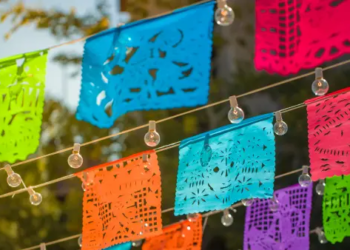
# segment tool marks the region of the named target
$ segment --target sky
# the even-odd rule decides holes
[[[47,66],[46,83],[46,96],[61,100],[74,111],[78,105],[81,79],[79,74],[74,78],[69,78],[69,72],[80,70],[80,66],[74,67],[66,67],[65,69],[57,63],[52,62],[53,55],[63,52],[74,52],[74,54],[82,54],[84,42],[80,42],[73,45],[65,46],[55,49],[49,51],[49,58]],[[40,31],[36,30],[34,26],[25,26],[21,28],[16,32],[6,41],[3,36],[11,29],[11,23],[7,19],[4,23],[0,23],[0,58],[4,58],[13,55],[47,48],[68,41],[63,39],[59,40],[50,35],[49,31],[44,30]],[[74,6],[78,15],[94,10],[96,0],[25,0],[26,5],[48,9],[54,8],[68,11]],[[107,0],[111,8],[111,17],[110,24],[117,24],[124,21],[128,16],[124,13],[119,13],[119,0]],[[9,4],[14,4],[20,0],[8,0]]]

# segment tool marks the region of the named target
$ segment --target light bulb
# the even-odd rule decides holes
[[[37,206],[41,204],[42,200],[42,195],[39,193],[34,191],[32,187],[30,187],[28,188],[28,192],[30,195],[30,203],[33,205]]]
[[[254,199],[245,199],[241,201],[243,205],[247,207],[251,206],[254,202]]]
[[[157,146],[160,142],[160,136],[158,132],[156,130],[156,125],[155,121],[149,121],[149,131],[145,134],[144,139],[145,142],[147,146],[152,147],[153,147]]]
[[[302,174],[299,177],[298,181],[301,187],[307,187],[312,183],[310,175],[308,173],[308,166],[303,166],[303,168],[302,166],[303,170]]]
[[[193,222],[197,220],[199,216],[197,216],[199,215],[195,213],[193,214],[188,214],[187,217],[188,221]]]
[[[68,163],[71,168],[80,168],[82,166],[83,162],[83,158],[80,154],[79,152],[80,150],[80,144],[76,143],[75,143],[73,148],[73,152],[68,158]]]
[[[218,25],[225,26],[231,25],[233,23],[235,16],[233,11],[232,8],[225,4],[224,6],[220,6],[215,12],[215,19]]]
[[[277,212],[279,209],[279,203],[275,194],[274,193],[272,200],[271,198],[269,207],[272,212]]]
[[[275,112],[276,122],[274,125],[274,130],[275,134],[281,136],[286,134],[288,130],[288,125],[283,121],[282,117],[282,113],[280,111],[276,111],[278,112]]]
[[[150,169],[151,165],[148,159],[148,155],[147,154],[143,154],[142,158],[142,162],[144,170],[148,170]]]
[[[227,227],[231,226],[233,224],[234,220],[233,216],[230,214],[229,210],[224,210],[223,217],[222,215],[221,221],[224,226]]]
[[[82,235],[80,235],[78,239],[78,243],[79,247],[82,247]]]
[[[324,232],[323,232],[321,228],[316,228],[316,232],[318,236],[319,242],[322,244],[326,244],[328,241],[326,237]]]
[[[243,120],[245,116],[244,112],[238,105],[237,101],[236,96],[232,96],[228,99],[230,100],[230,104],[231,108],[228,113],[228,118],[231,123],[235,124],[239,123]]]
[[[133,241],[132,244],[133,247],[140,247],[142,244],[142,240],[137,240],[139,241]]]
[[[86,190],[85,184],[83,182],[81,186],[83,191],[85,192]]]
[[[329,89],[329,85],[327,81],[323,78],[323,72],[322,68],[316,68],[315,71],[315,80],[312,84],[312,89],[313,93],[317,96],[321,96],[325,95],[328,91]]]
[[[7,180],[8,185],[11,187],[17,187],[21,184],[22,180],[20,175],[16,173],[12,170],[11,166],[7,164],[4,168],[8,175]]]
[[[316,188],[316,193],[321,196],[324,195],[325,186],[325,182],[322,178],[320,181],[319,179],[318,185],[317,183],[315,190]]]

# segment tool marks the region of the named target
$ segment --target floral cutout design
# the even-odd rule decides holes
[[[282,189],[275,192],[276,198],[280,207],[276,212],[270,211],[270,206],[271,200],[267,199],[254,200],[254,204],[247,208],[245,224],[244,245],[244,250],[309,250],[309,232],[310,216],[312,205],[312,185],[306,188],[300,187],[300,185],[293,185],[293,186]]]
[[[259,70],[265,70],[270,73],[275,73],[283,75],[294,74],[298,73],[302,69],[311,69],[323,64],[324,62],[331,61],[345,54],[350,52],[350,24],[348,21],[347,12],[350,8],[350,1],[340,0],[296,0],[292,1],[288,0],[256,0],[256,21],[255,44],[255,67]]]
[[[344,175],[350,174],[350,146],[350,120],[350,88],[347,88],[330,94],[325,97],[319,97],[306,101],[308,118],[308,133],[310,164],[312,179],[314,181],[328,177]]]
[[[330,242],[334,244],[338,242],[342,242],[344,238],[350,236],[349,220],[350,206],[350,176],[334,176],[334,177],[326,179],[326,184],[324,196],[323,201],[323,226],[326,238]]]
[[[47,50],[13,56],[4,59],[0,59],[0,146],[0,162],[7,162],[12,163],[18,160],[25,160],[29,154],[35,153],[39,144],[45,93],[45,82],[47,55]]]
[[[222,127],[212,131],[196,136],[181,141],[179,155],[179,165],[178,169],[175,206],[175,215],[196,213],[213,210],[222,210],[243,199],[256,198],[267,198],[272,197],[273,191],[275,164],[275,146],[272,122],[273,118],[273,114],[267,114],[245,120],[239,124],[234,124]],[[210,158],[207,154],[211,154]]]
[[[179,222],[170,226],[163,228],[163,234],[154,237],[148,238],[146,240],[142,247],[142,250],[201,250],[202,236],[202,218],[200,214],[194,219]]]
[[[210,74],[210,61],[211,57],[214,1],[198,4],[175,11],[170,14],[155,18],[140,21],[124,25],[120,27],[108,30],[90,38],[86,41],[84,55],[82,63],[82,85],[79,104],[76,117],[101,128],[107,128],[112,126],[117,118],[128,112],[141,110],[166,109],[197,106],[207,103],[208,98]]]
[[[139,153],[113,162],[103,164],[83,171],[76,174],[82,181],[85,187],[83,202],[83,221],[82,244],[82,250],[98,250],[129,241],[134,241],[156,235],[161,234],[162,230],[161,209],[161,181],[159,168],[156,154],[154,150]],[[145,164],[142,159],[144,154],[148,155],[149,166],[145,168]]]

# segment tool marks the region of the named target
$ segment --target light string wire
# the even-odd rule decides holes
[[[238,98],[244,97],[250,95],[269,89],[288,83],[304,78],[309,76],[314,75],[314,71],[307,73],[294,77],[262,87],[236,96]],[[160,123],[193,113],[199,111],[222,104],[229,101],[229,99],[224,99],[219,101],[196,108],[192,109],[188,111],[164,118],[156,121],[156,123]],[[121,135],[125,134],[145,128],[149,127],[149,124],[145,124],[132,128],[100,138],[83,143],[80,146],[82,147],[103,141]],[[42,159],[73,150],[73,147],[70,147],[63,149],[50,153],[32,158],[16,163],[12,164],[11,167],[16,167],[22,165]],[[350,63],[350,59],[332,65],[327,67],[323,68],[323,72],[324,71],[339,67]],[[283,113],[306,106],[302,103],[280,111]],[[4,170],[3,166],[0,170]]]
[[[53,184],[77,177],[73,174],[71,174],[58,178],[36,185],[30,187],[34,189],[39,188]],[[180,141],[173,143],[156,148],[155,150],[157,153],[165,151],[174,148],[178,147],[180,145]],[[29,189],[26,187],[21,189],[11,192],[0,195],[0,199],[3,198],[10,196],[13,196],[27,191]],[[301,103],[293,106],[280,110],[280,112],[284,113],[295,110],[299,108],[303,107]],[[302,170],[295,170],[297,172]],[[329,98],[331,97],[330,95]],[[280,177],[275,177],[278,178]]]
[[[28,187],[34,189],[43,187],[60,182],[77,177],[73,174],[70,174],[65,176],[36,185]],[[156,148],[155,150],[157,153],[165,151],[174,148],[178,147],[182,141],[178,141],[173,143]],[[304,102],[296,105],[292,106],[279,110],[279,112],[284,113],[285,113],[296,110],[305,106]],[[25,186],[24,188],[11,192],[0,195],[0,199],[5,197],[12,196],[25,192],[29,189]],[[282,177],[302,171],[302,169],[298,169],[275,177],[275,179],[281,178]],[[333,97],[333,96],[337,94],[331,95],[318,98],[317,101],[310,103],[320,102],[318,101],[326,100]],[[342,92],[342,93],[349,92],[350,90]]]
[[[238,203],[233,205],[223,210],[212,211],[204,214],[203,213],[202,218],[204,218],[203,227],[202,225],[203,233],[207,225],[208,219],[210,216],[221,213],[225,210],[228,209],[234,209],[243,206],[242,201]],[[59,239],[51,242],[45,243],[48,247],[48,245],[52,245],[60,243],[74,239],[78,238],[82,235],[81,234],[77,234],[69,237]],[[302,172],[302,169],[298,169],[293,171],[292,171],[276,176],[275,179],[277,179],[290,175],[300,172]],[[39,249],[41,245],[36,245],[38,246],[34,246],[27,248],[21,250],[30,250]],[[162,214],[170,212],[174,210],[174,207],[163,210],[162,209]],[[310,231],[310,235],[316,233],[317,229],[315,229]],[[175,224],[173,223],[174,224],[169,224],[171,225]],[[165,226],[166,227],[170,225]]]

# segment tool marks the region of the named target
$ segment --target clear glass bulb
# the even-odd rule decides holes
[[[319,242],[322,244],[326,244],[328,241],[326,237],[325,238],[325,233],[323,232],[321,228],[317,228],[316,231],[316,232],[318,235]]]
[[[83,191],[85,192],[86,190],[85,184],[83,182],[81,186]]]
[[[301,187],[307,187],[312,183],[311,178],[309,174],[304,173],[300,175],[298,181]]]
[[[312,84],[312,89],[313,93],[317,96],[323,96],[327,93],[329,89],[329,85],[327,81],[323,78],[319,78],[321,79],[316,79]]]
[[[234,220],[233,216],[228,212],[230,211],[225,210],[223,215],[221,219],[222,224],[226,227],[228,227],[232,225],[234,221]]]
[[[137,240],[139,241],[133,241],[132,244],[133,247],[140,247],[142,244],[142,240]]]
[[[228,118],[231,123],[235,124],[239,123],[243,120],[245,116],[244,112],[241,108],[237,107],[234,107],[230,109],[228,113]]]
[[[79,247],[82,247],[82,237],[81,235],[78,239],[78,243]]]
[[[274,197],[270,200],[270,204],[269,207],[272,212],[277,212],[279,209],[279,203],[274,194]]]
[[[144,139],[145,142],[147,146],[152,147],[153,147],[157,146],[160,142],[160,137],[159,133],[158,133],[154,130],[152,131],[150,131],[145,134]]]
[[[187,217],[188,221],[193,222],[197,220],[198,218],[198,214],[194,213],[196,214],[188,214]]]
[[[321,196],[324,195],[325,185],[325,184],[324,180],[320,180],[316,186],[316,193]]]
[[[222,8],[218,8],[215,13],[215,19],[218,25],[225,26],[231,25],[233,23],[235,16],[233,11],[232,8],[227,5],[226,5]]]
[[[33,205],[37,206],[41,204],[42,200],[42,195],[40,193],[34,192],[30,195],[30,203]]]
[[[282,136],[286,134],[288,130],[288,125],[283,121],[277,121],[274,125],[274,131],[276,135]]]
[[[7,180],[8,185],[11,187],[17,187],[21,184],[22,180],[20,175],[16,173],[13,172],[12,174],[8,175]]]
[[[241,201],[244,206],[247,207],[251,206],[254,202],[254,199],[245,199]]]
[[[71,168],[80,168],[82,166],[83,162],[83,157],[78,153],[75,153],[71,154],[68,158],[68,163]]]

